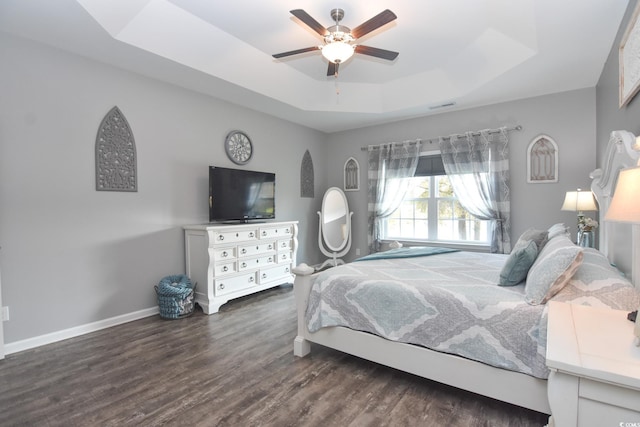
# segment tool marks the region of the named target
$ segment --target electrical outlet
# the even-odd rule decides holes
[[[8,306],[4,306],[3,308],[2,306],[2,321],[10,321],[9,308]]]
[[[360,253],[360,248],[356,248],[355,251],[355,255],[358,256],[359,256],[361,252]]]

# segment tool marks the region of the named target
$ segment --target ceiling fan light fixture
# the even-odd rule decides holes
[[[321,54],[329,61],[333,63],[343,63],[349,59],[354,53],[355,46],[341,41],[338,41],[322,46]]]
[[[305,48],[280,53],[271,55],[277,59],[299,54],[320,50],[322,55],[328,60],[327,76],[338,76],[338,65],[348,60],[356,53],[390,61],[394,61],[398,55],[398,52],[362,45],[353,44],[360,38],[384,26],[398,17],[393,12],[387,9],[356,27],[353,31],[340,23],[344,15],[344,10],[338,8],[331,10],[331,16],[336,25],[326,28],[302,9],[294,9],[289,12],[316,33],[323,38],[323,44]]]

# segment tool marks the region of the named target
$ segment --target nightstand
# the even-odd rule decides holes
[[[548,382],[548,396],[552,415],[550,426],[564,427],[573,426],[587,427],[592,426],[640,426],[640,347],[634,346],[633,323],[626,319],[627,311],[568,304],[551,301],[549,305],[546,364],[551,370]]]

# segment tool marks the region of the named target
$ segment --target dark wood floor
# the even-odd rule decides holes
[[[121,426],[126,425],[254,426],[544,426],[547,416],[458,390],[318,346],[313,346],[311,355],[301,359],[292,355],[292,343],[295,333],[295,313],[292,286],[285,286],[226,303],[217,315],[207,316],[198,310],[192,317],[169,321],[152,317],[57,343],[10,355],[0,363],[0,426]]]

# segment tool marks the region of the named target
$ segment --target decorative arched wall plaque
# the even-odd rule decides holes
[[[345,162],[344,169],[344,191],[359,191],[359,164],[355,158],[351,157]]]
[[[118,107],[114,106],[102,120],[97,134],[95,148],[96,172],[96,191],[114,191],[137,192],[137,168],[136,147],[132,131],[126,119]]]
[[[553,183],[558,182],[558,147],[555,141],[550,137],[546,135],[540,135],[532,140],[528,147],[527,154],[527,183]]]
[[[301,197],[314,198],[314,172],[312,159],[308,149],[306,151],[302,159],[300,180],[301,192]]]

